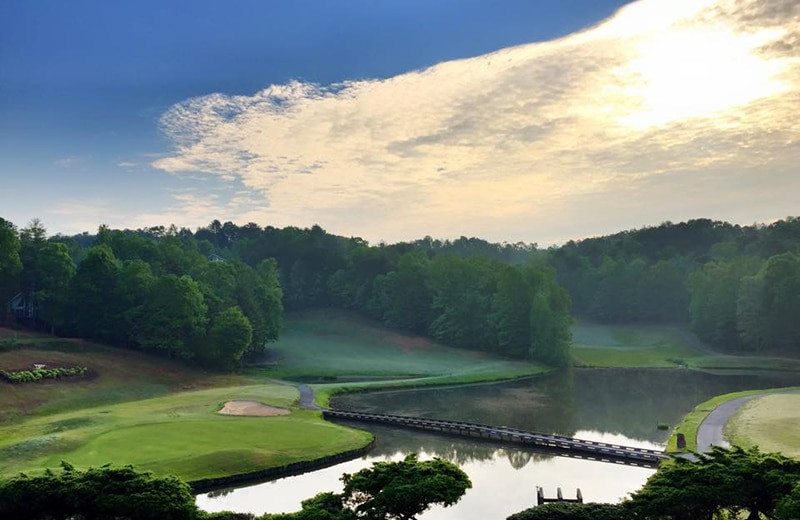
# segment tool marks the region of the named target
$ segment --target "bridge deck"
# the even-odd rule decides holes
[[[325,409],[322,414],[325,418],[377,423],[424,430],[490,441],[516,444],[541,448],[563,455],[600,461],[650,467],[656,467],[660,461],[669,457],[660,451],[572,438],[558,435],[533,432],[503,426],[499,427],[467,422],[414,417],[397,415]]]

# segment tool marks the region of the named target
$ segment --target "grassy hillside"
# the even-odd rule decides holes
[[[800,370],[800,360],[761,356],[729,355],[712,351],[704,345],[692,334],[682,327],[657,325],[606,325],[593,323],[579,322],[573,326],[573,346],[571,351],[575,366],[596,367],[684,367],[702,369]]]
[[[214,375],[147,355],[85,342],[30,335],[6,341],[0,355],[0,369],[21,369],[40,362],[53,366],[88,366],[92,377],[11,385],[0,381],[0,404],[4,413],[0,428],[0,476],[57,466],[63,459],[78,467],[108,463],[129,464],[158,473],[174,473],[188,480],[240,474],[303,460],[309,460],[361,447],[371,441],[370,434],[322,421],[319,412],[299,409],[297,389],[272,381],[276,378],[336,381],[320,388],[323,398],[345,385],[403,385],[483,381],[535,374],[547,370],[541,365],[500,359],[485,354],[448,348],[418,337],[398,334],[348,313],[317,310],[288,316],[281,341],[271,347],[266,365],[246,370],[246,375]],[[231,417],[215,413],[227,400],[245,399],[291,409],[291,414],[277,417]]]
[[[35,363],[43,363],[51,367],[66,366],[86,366],[89,370],[87,376],[56,381],[46,380],[32,384],[13,385],[0,381],[0,425],[20,418],[161,395],[181,390],[209,387],[245,384],[253,381],[239,376],[212,374],[165,359],[127,350],[109,347],[80,340],[61,339],[43,335],[0,329],[0,370],[26,369]]]
[[[283,378],[320,381],[330,380],[341,381],[443,377],[467,377],[472,375],[486,379],[498,379],[538,373],[545,369],[541,365],[498,358],[485,353],[449,348],[422,337],[398,333],[347,312],[332,310],[317,310],[287,314],[285,329],[279,342],[269,346],[276,358],[274,366],[263,368],[252,372]]]

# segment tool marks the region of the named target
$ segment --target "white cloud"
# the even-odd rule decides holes
[[[63,168],[69,168],[74,165],[80,161],[80,157],[76,156],[69,156],[61,158],[55,160],[54,163],[59,166]]]
[[[243,219],[278,225],[319,223],[335,232],[395,240],[425,235],[481,235],[501,239],[553,240],[568,237],[553,229],[601,231],[597,222],[610,221],[618,228],[697,216],[736,218],[743,204],[758,205],[764,220],[781,216],[772,213],[794,207],[794,197],[786,188],[800,159],[800,58],[800,7],[795,0],[774,0],[766,4],[753,0],[640,0],[594,28],[555,41],[518,46],[475,58],[442,63],[430,68],[380,80],[353,81],[325,86],[297,82],[271,86],[252,96],[208,95],[179,103],[162,116],[162,128],[174,143],[175,152],[152,163],[169,172],[202,172],[242,183],[251,195],[238,197],[239,206],[226,210]],[[711,205],[720,215],[707,215]]]

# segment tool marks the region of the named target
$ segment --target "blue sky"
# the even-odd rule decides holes
[[[0,215],[19,225],[39,216],[51,232],[94,231],[101,222],[119,228],[173,223],[194,228],[215,219],[264,225],[320,225],[336,233],[390,241],[429,235],[448,237],[471,234],[495,240],[551,242],[671,220],[705,216],[748,223],[783,217],[794,209],[787,194],[796,189],[797,125],[775,114],[797,108],[797,63],[785,46],[797,45],[797,9],[791,1],[659,0],[621,1],[233,1],[134,2],[8,0],[0,6]]]

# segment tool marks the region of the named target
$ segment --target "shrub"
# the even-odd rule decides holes
[[[1,377],[12,383],[22,383],[39,381],[43,379],[58,379],[64,377],[84,376],[88,369],[85,367],[67,367],[63,368],[53,368],[49,369],[41,368],[36,368],[32,370],[10,371],[12,372],[0,370],[0,377]]]

